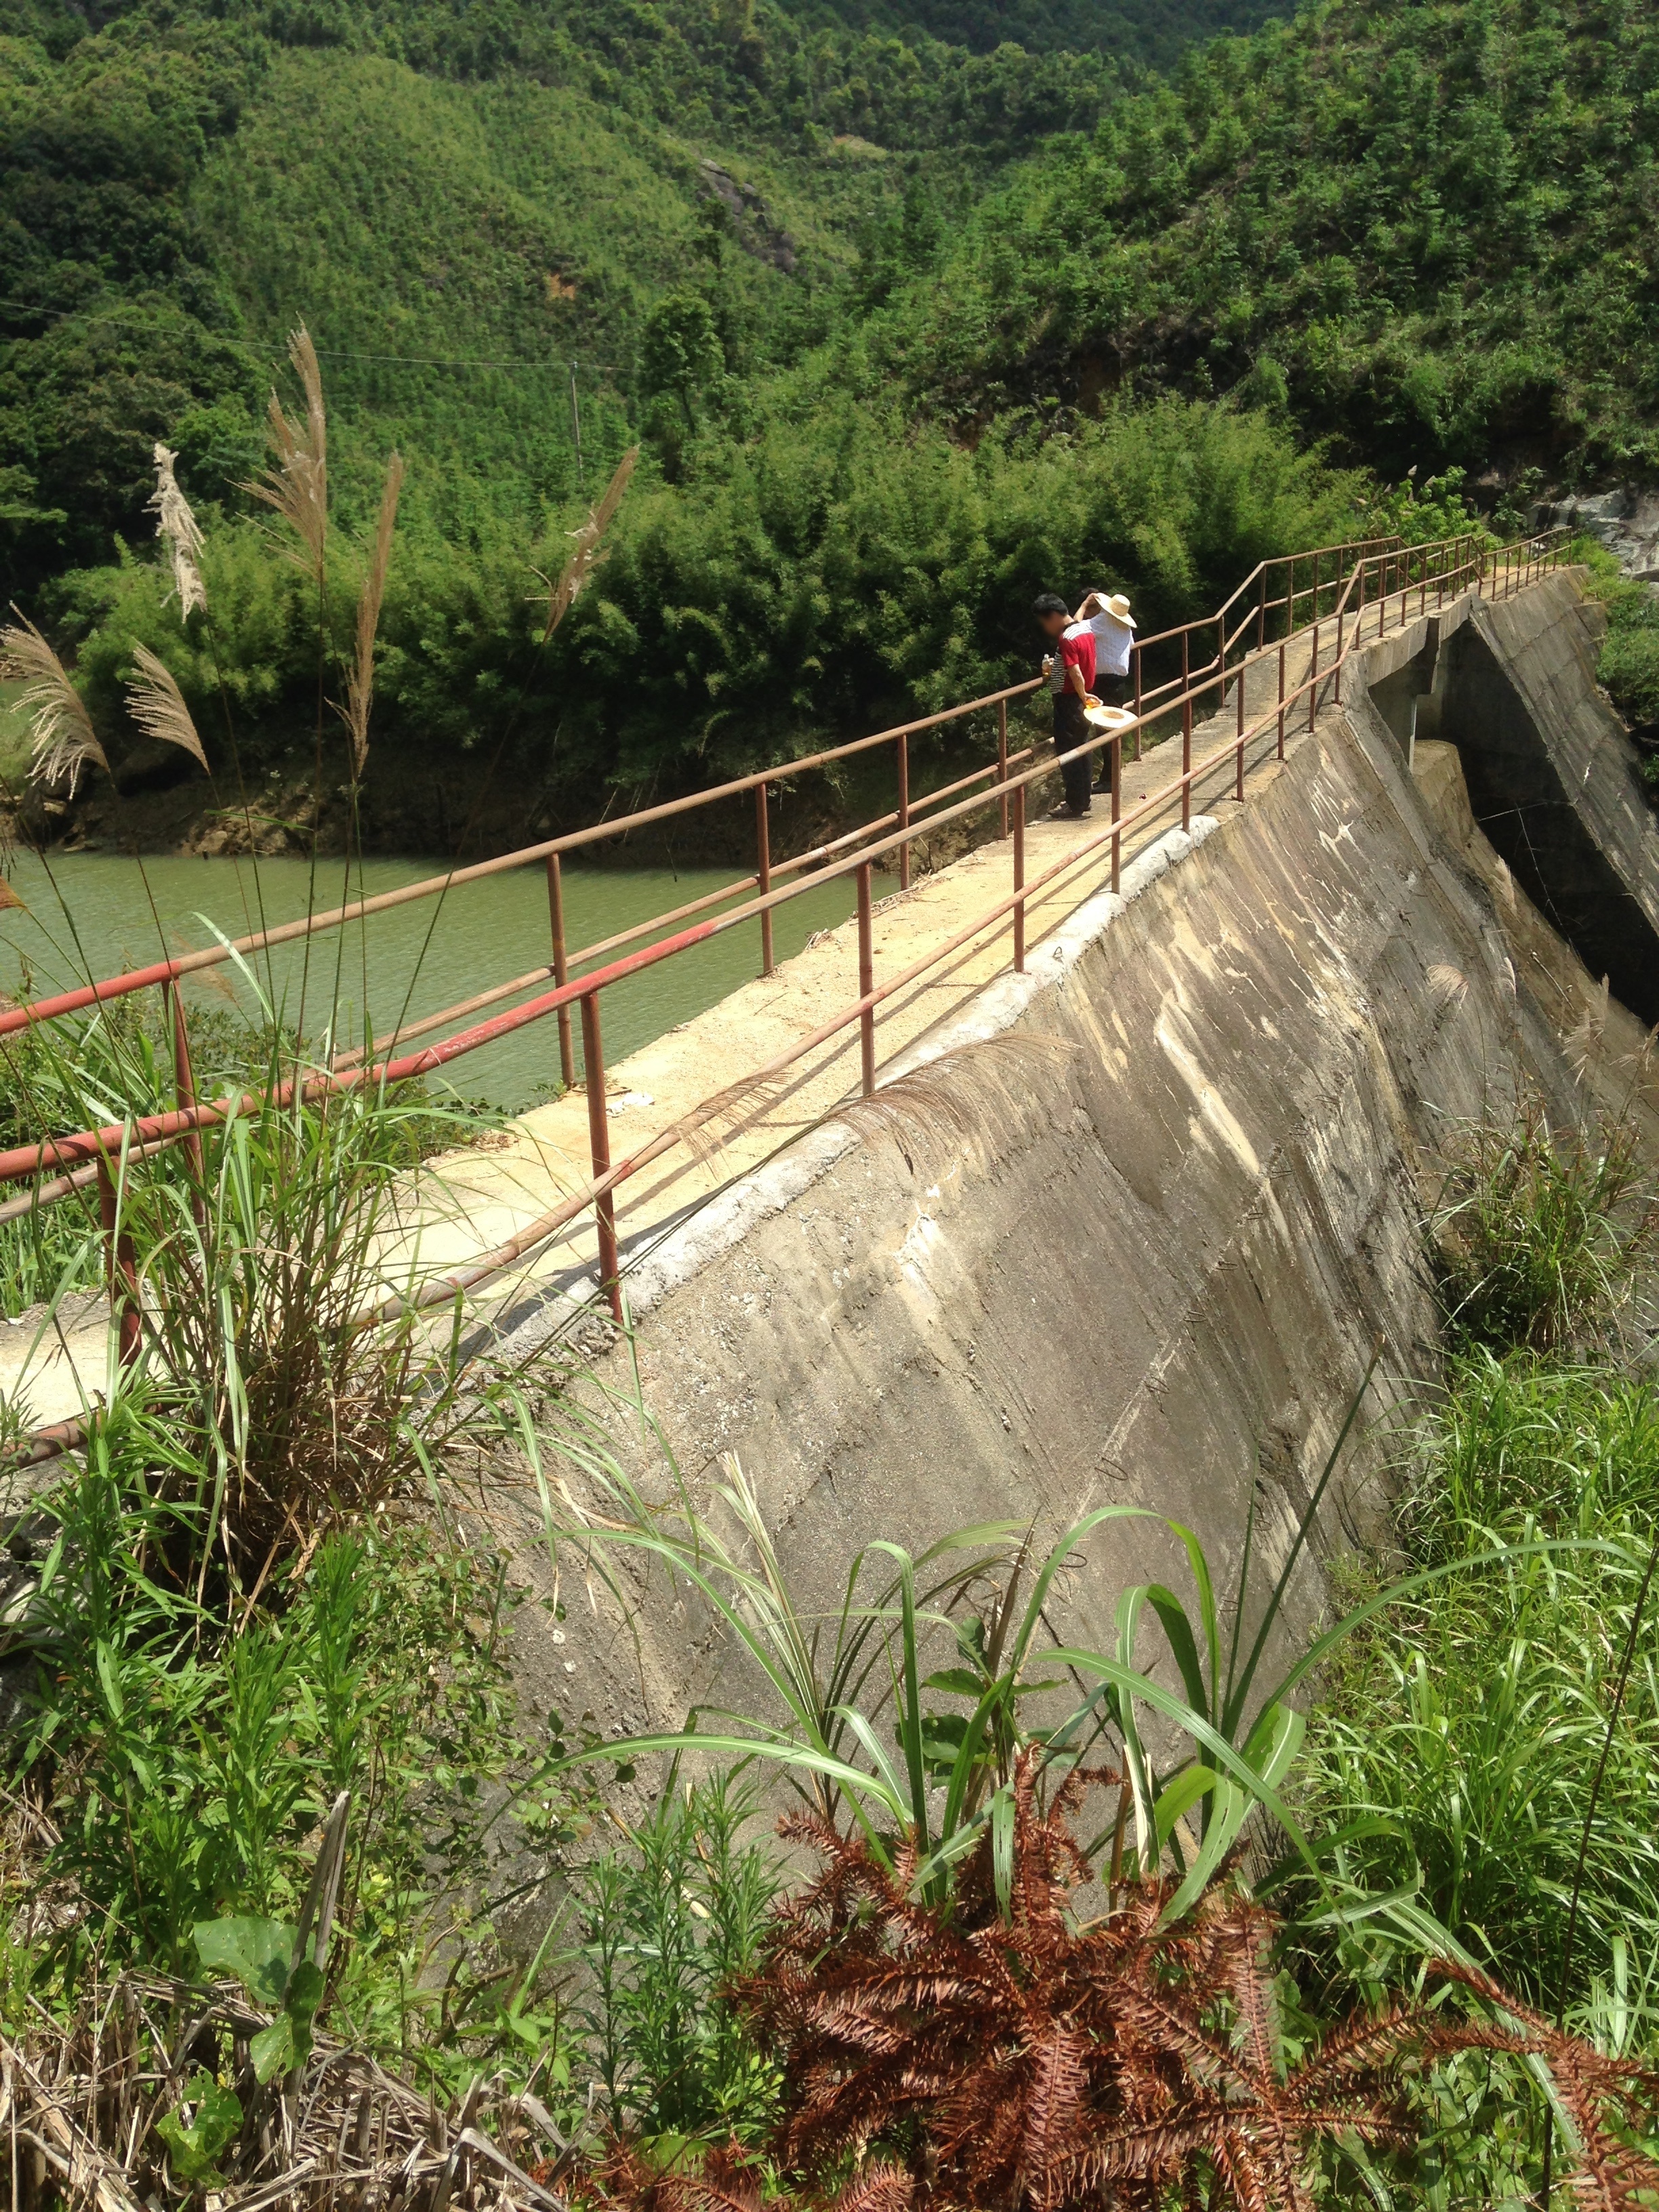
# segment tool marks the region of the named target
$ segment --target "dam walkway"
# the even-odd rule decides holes
[[[107,1190],[143,1159],[240,1111],[241,1101],[195,1098],[179,984],[193,972],[295,936],[319,933],[412,899],[459,900],[468,882],[518,866],[546,870],[550,925],[548,957],[453,1006],[409,1017],[368,1053],[342,1053],[304,1080],[308,1096],[433,1075],[514,1029],[544,1021],[557,1036],[565,1089],[483,1146],[430,1161],[412,1181],[400,1235],[386,1250],[382,1316],[466,1302],[498,1316],[531,1297],[585,1309],[596,1295],[621,1319],[631,1272],[737,1180],[865,1097],[880,1103],[880,1080],[1000,977],[1028,970],[1080,906],[1131,888],[1283,759],[1285,737],[1340,699],[1344,670],[1356,651],[1472,596],[1506,601],[1559,563],[1565,534],[1557,531],[1492,551],[1464,537],[1414,548],[1384,540],[1321,550],[1261,564],[1216,614],[1138,642],[1133,664],[1135,707],[1089,744],[1106,785],[1086,818],[1052,820],[1041,811],[1058,782],[1046,743],[1009,750],[1008,708],[1039,688],[1030,683],[691,796],[228,945],[217,945],[0,1014],[0,1036],[144,989],[161,989],[173,1008],[177,1099],[172,1110],[0,1153],[0,1179],[20,1187],[0,1218],[60,1200],[96,1180]],[[738,804],[755,808],[756,866],[727,887],[598,945],[573,949],[564,943],[561,866],[567,855],[690,812]],[[642,970],[734,927],[753,933],[756,979],[611,1068],[604,1062],[604,994]],[[775,859],[769,849],[775,794],[855,755],[890,755],[894,803],[860,827],[803,854]],[[32,1370],[31,1411],[62,1421],[82,1400],[82,1379],[102,1372],[107,1321],[90,1313]],[[781,964],[772,958],[772,915],[806,890],[851,878],[857,913]],[[912,794],[910,740],[954,724],[957,738],[995,729],[995,751],[952,782]],[[112,1267],[123,1350],[135,1349],[142,1319]]]

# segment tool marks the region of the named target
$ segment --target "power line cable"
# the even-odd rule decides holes
[[[315,349],[319,357],[448,368],[482,367],[520,370],[540,375],[564,375],[569,365],[594,373],[620,370],[624,364],[563,356],[541,362],[524,357],[460,357],[416,356],[319,346]],[[52,319],[73,319],[84,313],[89,320],[118,320],[141,316],[142,311],[134,305],[114,308],[55,310],[36,303],[0,297],[0,306]],[[263,362],[280,362],[286,356],[275,352],[266,353],[239,338],[209,331],[218,342]]]

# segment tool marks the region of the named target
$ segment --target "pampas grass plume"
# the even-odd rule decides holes
[[[204,746],[176,681],[159,658],[141,643],[134,648],[140,675],[127,686],[128,708],[133,719],[150,738],[178,746],[188,752],[205,772],[210,772]]]
[[[240,487],[271,508],[290,526],[300,541],[300,561],[320,587],[325,570],[327,514],[326,421],[317,353],[307,331],[302,325],[289,335],[289,355],[303,391],[307,408],[303,420],[289,415],[273,390],[267,410],[267,438],[275,461],[258,479]]]
[[[395,450],[389,459],[369,570],[357,608],[356,661],[348,676],[348,702],[344,714],[352,741],[354,775],[361,778],[368,752],[368,728],[373,697],[375,641],[384,594],[404,465]]]
[[[12,605],[18,622],[0,629],[0,677],[26,683],[21,703],[32,711],[33,757],[30,778],[38,784],[52,786],[65,777],[72,797],[82,768],[90,763],[108,771],[108,763],[84,705],[66,671],[41,634]]]
[[[158,441],[153,449],[157,486],[147,506],[157,514],[157,534],[168,546],[182,621],[187,623],[192,611],[206,608],[206,595],[198,561],[204,542],[198,524],[175,477],[177,453]]]
[[[547,587],[547,613],[541,642],[545,645],[575,600],[586,580],[605,557],[599,544],[623,499],[640,453],[637,445],[625,454],[599,505],[591,510],[586,522],[571,535],[575,542],[574,550],[556,583],[544,576],[541,580]]]

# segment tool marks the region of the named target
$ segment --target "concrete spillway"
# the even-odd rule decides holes
[[[1526,1084],[1563,1118],[1634,1096],[1649,1137],[1659,1131],[1641,1024],[1599,984],[1612,965],[1601,904],[1549,875],[1552,852],[1595,853],[1619,878],[1626,940],[1659,913],[1653,824],[1625,806],[1627,742],[1595,693],[1573,581],[1547,580],[1497,612],[1470,599],[1368,649],[1347,672],[1345,698],[1253,780],[1245,804],[1212,803],[1193,837],[1166,840],[1125,901],[1097,896],[1044,940],[1026,977],[1004,977],[914,1047],[888,1112],[823,1128],[725,1194],[716,1229],[693,1224],[658,1253],[633,1346],[592,1346],[592,1374],[572,1387],[651,1492],[664,1482],[659,1445],[629,1408],[638,1391],[693,1494],[706,1494],[725,1453],[738,1455],[805,1601],[834,1606],[852,1553],[878,1534],[918,1547],[956,1524],[1020,1517],[1051,1531],[1093,1504],[1138,1502],[1197,1528],[1218,1565],[1235,1564],[1251,1497],[1269,1553],[1286,1541],[1378,1340],[1384,1349],[1371,1416],[1437,1363],[1437,1315],[1420,1256],[1422,1182],[1449,1122]],[[538,1692],[604,1728],[678,1723],[693,1699],[720,1699],[721,1656],[683,1615],[644,1612],[638,1650],[608,1607],[574,1604],[556,1650],[527,1629],[521,1656]],[[1565,789],[1583,763],[1573,818],[1528,883],[1477,824],[1506,756],[1525,742]],[[1072,1600],[1079,1632],[1107,1641],[1121,1581],[1174,1565],[1160,1537],[1131,1532],[1097,1544]],[[1334,1486],[1320,1540],[1328,1551],[1379,1528],[1383,1453],[1374,1420]],[[1319,1606],[1322,1579],[1310,1563],[1296,1597],[1303,1621]],[[531,1515],[519,1557],[540,1578],[548,1571]],[[1555,921],[1580,932],[1589,967]]]

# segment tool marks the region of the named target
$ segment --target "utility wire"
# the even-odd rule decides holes
[[[482,367],[521,370],[536,374],[564,374],[570,366],[591,371],[614,371],[624,365],[561,355],[544,362],[521,357],[454,357],[418,356],[318,346],[315,349],[320,357],[450,368]],[[140,316],[141,311],[132,305],[117,308],[55,310],[38,304],[0,297],[0,306],[52,319],[72,319],[84,313],[91,320],[117,320]],[[210,331],[218,342],[263,362],[281,362],[286,356],[264,352],[238,338]]]

